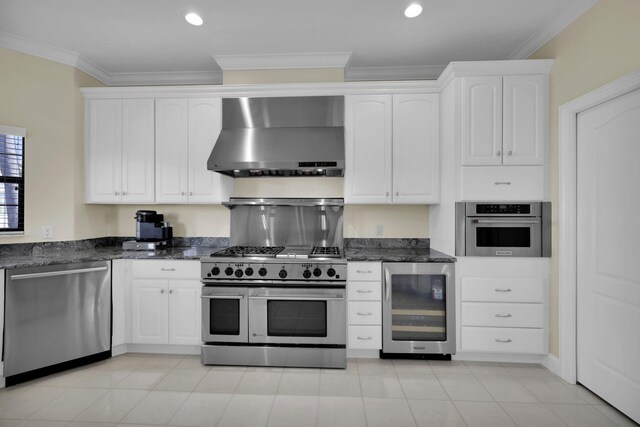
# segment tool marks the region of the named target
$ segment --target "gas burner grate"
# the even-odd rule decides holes
[[[284,249],[284,246],[233,246],[211,254],[212,257],[241,257],[260,256],[273,257]]]
[[[319,257],[340,258],[341,256],[341,250],[337,247],[313,247],[308,257]]]

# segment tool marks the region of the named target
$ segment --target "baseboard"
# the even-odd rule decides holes
[[[347,349],[347,358],[379,358],[379,356],[380,350],[358,349]]]
[[[113,357],[124,354],[128,352],[127,344],[121,344],[112,347],[112,357]]]
[[[529,363],[535,363],[542,364],[547,355],[510,354],[498,353],[465,352],[459,352],[452,356],[452,360],[467,361],[498,362]]]
[[[542,365],[561,379],[561,363],[558,356],[549,353],[543,358]]]
[[[185,345],[155,344],[126,344],[126,348],[127,352],[142,353],[174,354],[183,355],[200,355],[201,352],[200,345]]]

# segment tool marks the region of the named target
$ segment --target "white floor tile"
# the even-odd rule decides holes
[[[639,425],[622,413],[615,408],[609,405],[593,405],[592,407],[601,413],[621,427],[631,427]]]
[[[441,373],[435,374],[452,401],[493,401],[493,399],[486,389],[482,385],[472,374],[448,374]]]
[[[274,396],[258,395],[234,395],[231,399],[218,424],[219,427],[255,427],[266,426],[274,400]]]
[[[318,409],[318,396],[293,396],[279,395],[276,396],[269,416],[268,427],[316,427]]]
[[[206,426],[215,425],[221,418],[232,396],[231,394],[208,393],[191,393],[169,422],[170,425],[181,426]]]
[[[14,391],[8,391],[9,398],[4,398],[0,403],[0,418],[15,419],[24,419],[31,415],[46,405],[66,392],[69,389],[58,387],[43,387],[35,385],[33,386],[23,386]]]
[[[360,358],[362,359],[357,359],[358,369],[359,374],[381,373],[394,373],[395,371],[394,366],[392,361],[388,359],[364,359]]]
[[[568,425],[571,427],[616,427],[616,423],[611,420],[590,405],[572,404],[546,404],[546,407]]]
[[[257,394],[276,395],[282,376],[282,370],[276,370],[274,371],[245,371],[239,383],[235,392],[241,394]]]
[[[368,427],[387,427],[391,426],[398,427],[415,427],[416,423],[406,400],[402,399],[391,399],[369,398],[363,398],[367,424]]]
[[[195,388],[205,376],[206,372],[205,370],[200,371],[192,370],[178,370],[174,369],[161,380],[154,388],[154,390],[173,391],[193,391]]]
[[[311,395],[316,396],[319,394],[320,372],[318,371],[302,372],[292,372],[286,369],[281,378],[277,393],[284,395]]]
[[[433,372],[438,373],[458,373],[467,374],[471,373],[464,363],[465,362],[450,360],[451,361],[441,360],[429,360],[428,362]]]
[[[566,424],[558,417],[551,412],[543,404],[537,403],[501,403],[500,405],[515,422],[520,427],[538,427],[542,426],[547,427],[566,427]]]
[[[495,402],[453,402],[469,427],[511,427],[516,425],[504,410]]]
[[[534,403],[538,402],[535,396],[517,380],[513,376],[506,374],[499,375],[493,374],[475,374],[476,377],[480,382],[489,392],[494,399],[499,402],[525,402]]]
[[[400,383],[395,373],[390,374],[361,374],[360,377],[361,390],[364,397],[380,398],[404,398],[404,394]]]
[[[55,399],[30,416],[29,419],[44,420],[51,420],[70,421],[74,419],[106,393],[108,390],[102,389],[73,388],[66,391],[66,392]]]
[[[398,373],[402,372],[421,373],[434,373],[427,361],[419,359],[418,360],[408,359],[399,359],[393,360],[392,358],[392,363],[396,372]]]
[[[174,415],[178,409],[188,397],[189,393],[184,392],[150,391],[134,409],[125,416],[123,422],[129,423],[166,424]]]
[[[544,375],[542,376],[518,376],[514,377],[522,384],[540,401],[544,403],[587,403],[579,395],[568,387],[564,381],[558,378]]]
[[[207,373],[196,387],[194,391],[201,392],[230,393],[234,392],[243,375],[243,371],[237,370],[215,370],[211,369]]]
[[[149,392],[142,390],[117,390],[111,390],[91,405],[74,420],[79,421],[83,421],[88,422],[92,421],[101,422],[120,422]]]
[[[419,427],[433,427],[437,426],[448,427],[465,427],[466,425],[462,417],[452,402],[447,401],[431,400],[409,400],[410,408],[416,422]]]
[[[495,362],[469,361],[465,361],[464,364],[467,369],[471,372],[475,374],[510,374],[507,370],[501,363]]]
[[[366,422],[362,398],[348,397],[338,397],[320,396],[318,399],[318,427],[366,427]]]
[[[419,374],[402,372],[398,374],[398,379],[403,390],[404,394],[407,399],[429,399],[448,400],[449,398],[443,387],[435,374]]]
[[[336,396],[355,397],[359,397],[362,395],[360,385],[360,379],[358,375],[332,374],[322,374],[320,377],[320,385],[319,394],[325,396]]]

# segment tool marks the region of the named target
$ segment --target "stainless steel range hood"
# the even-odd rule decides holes
[[[234,177],[275,176],[343,176],[345,159],[344,146],[344,96],[305,97],[228,98],[222,100],[223,128],[208,160],[208,169]]]

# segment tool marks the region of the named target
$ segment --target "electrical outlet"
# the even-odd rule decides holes
[[[53,237],[53,226],[51,225],[47,225],[42,227],[42,237],[45,239],[52,239]]]
[[[382,236],[383,236],[383,225],[381,224],[377,224],[379,225],[376,225],[375,235],[379,237]]]

